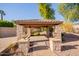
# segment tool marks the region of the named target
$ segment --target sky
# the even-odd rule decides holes
[[[20,20],[27,19],[25,20],[34,19],[42,19],[42,17],[40,15],[39,11],[39,7],[37,6],[40,6],[36,3],[0,3],[0,10],[4,10],[4,11],[6,14],[4,17],[5,20],[11,20],[9,21],[14,20]],[[55,12],[55,16],[56,20],[63,20],[64,19],[60,14],[57,9],[58,4],[53,3],[52,5],[52,9],[53,8]]]

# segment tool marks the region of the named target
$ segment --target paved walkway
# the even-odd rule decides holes
[[[49,43],[48,39],[44,36],[34,36],[30,37],[30,43],[31,41],[29,53],[28,55],[31,56],[57,56],[55,55],[62,56],[79,56],[79,35],[76,35],[68,33],[68,34],[65,35],[64,40],[65,40],[62,44],[62,52],[54,54],[54,53],[50,51],[49,47]],[[15,42],[16,42],[16,37],[11,37],[7,38],[0,38],[0,52],[6,49],[6,47],[7,47],[11,44]]]
[[[49,42],[47,38],[43,36],[32,37],[30,38],[33,45],[31,46],[30,51],[31,49],[30,55],[33,56],[79,56],[79,35],[74,34],[70,33],[66,33],[68,34],[65,34],[64,39],[65,40],[62,44],[62,52],[59,53],[55,52],[57,53],[52,53],[49,48]]]
[[[0,38],[0,52],[1,52],[7,48],[13,43],[16,42],[16,37],[10,37],[6,38]]]
[[[48,39],[44,36],[34,36],[30,38],[30,39],[32,46],[30,48],[29,55],[32,56],[50,56],[55,55],[50,51],[49,47],[49,43]]]
[[[62,52],[57,55],[66,56],[79,56],[79,34],[70,33],[66,33],[64,37],[64,41],[65,40],[62,44]]]

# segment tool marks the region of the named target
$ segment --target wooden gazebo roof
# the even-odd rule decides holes
[[[53,20],[55,21],[49,20],[16,20],[15,23],[19,25],[22,25],[26,27],[46,27],[51,26],[58,25],[62,23],[62,21],[57,21]]]

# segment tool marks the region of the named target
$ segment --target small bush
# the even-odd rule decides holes
[[[0,27],[14,27],[14,24],[12,22],[0,20]]]
[[[39,35],[40,35],[40,31],[39,30],[33,31],[32,29],[31,35],[36,35],[34,36]]]
[[[73,32],[73,24],[70,22],[65,22],[61,25],[61,29],[62,28],[64,32]]]

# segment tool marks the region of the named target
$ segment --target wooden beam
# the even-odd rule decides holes
[[[44,25],[48,26],[53,25],[58,25],[62,23],[62,21],[58,21],[46,20],[19,20],[15,21],[16,24],[23,25]]]

